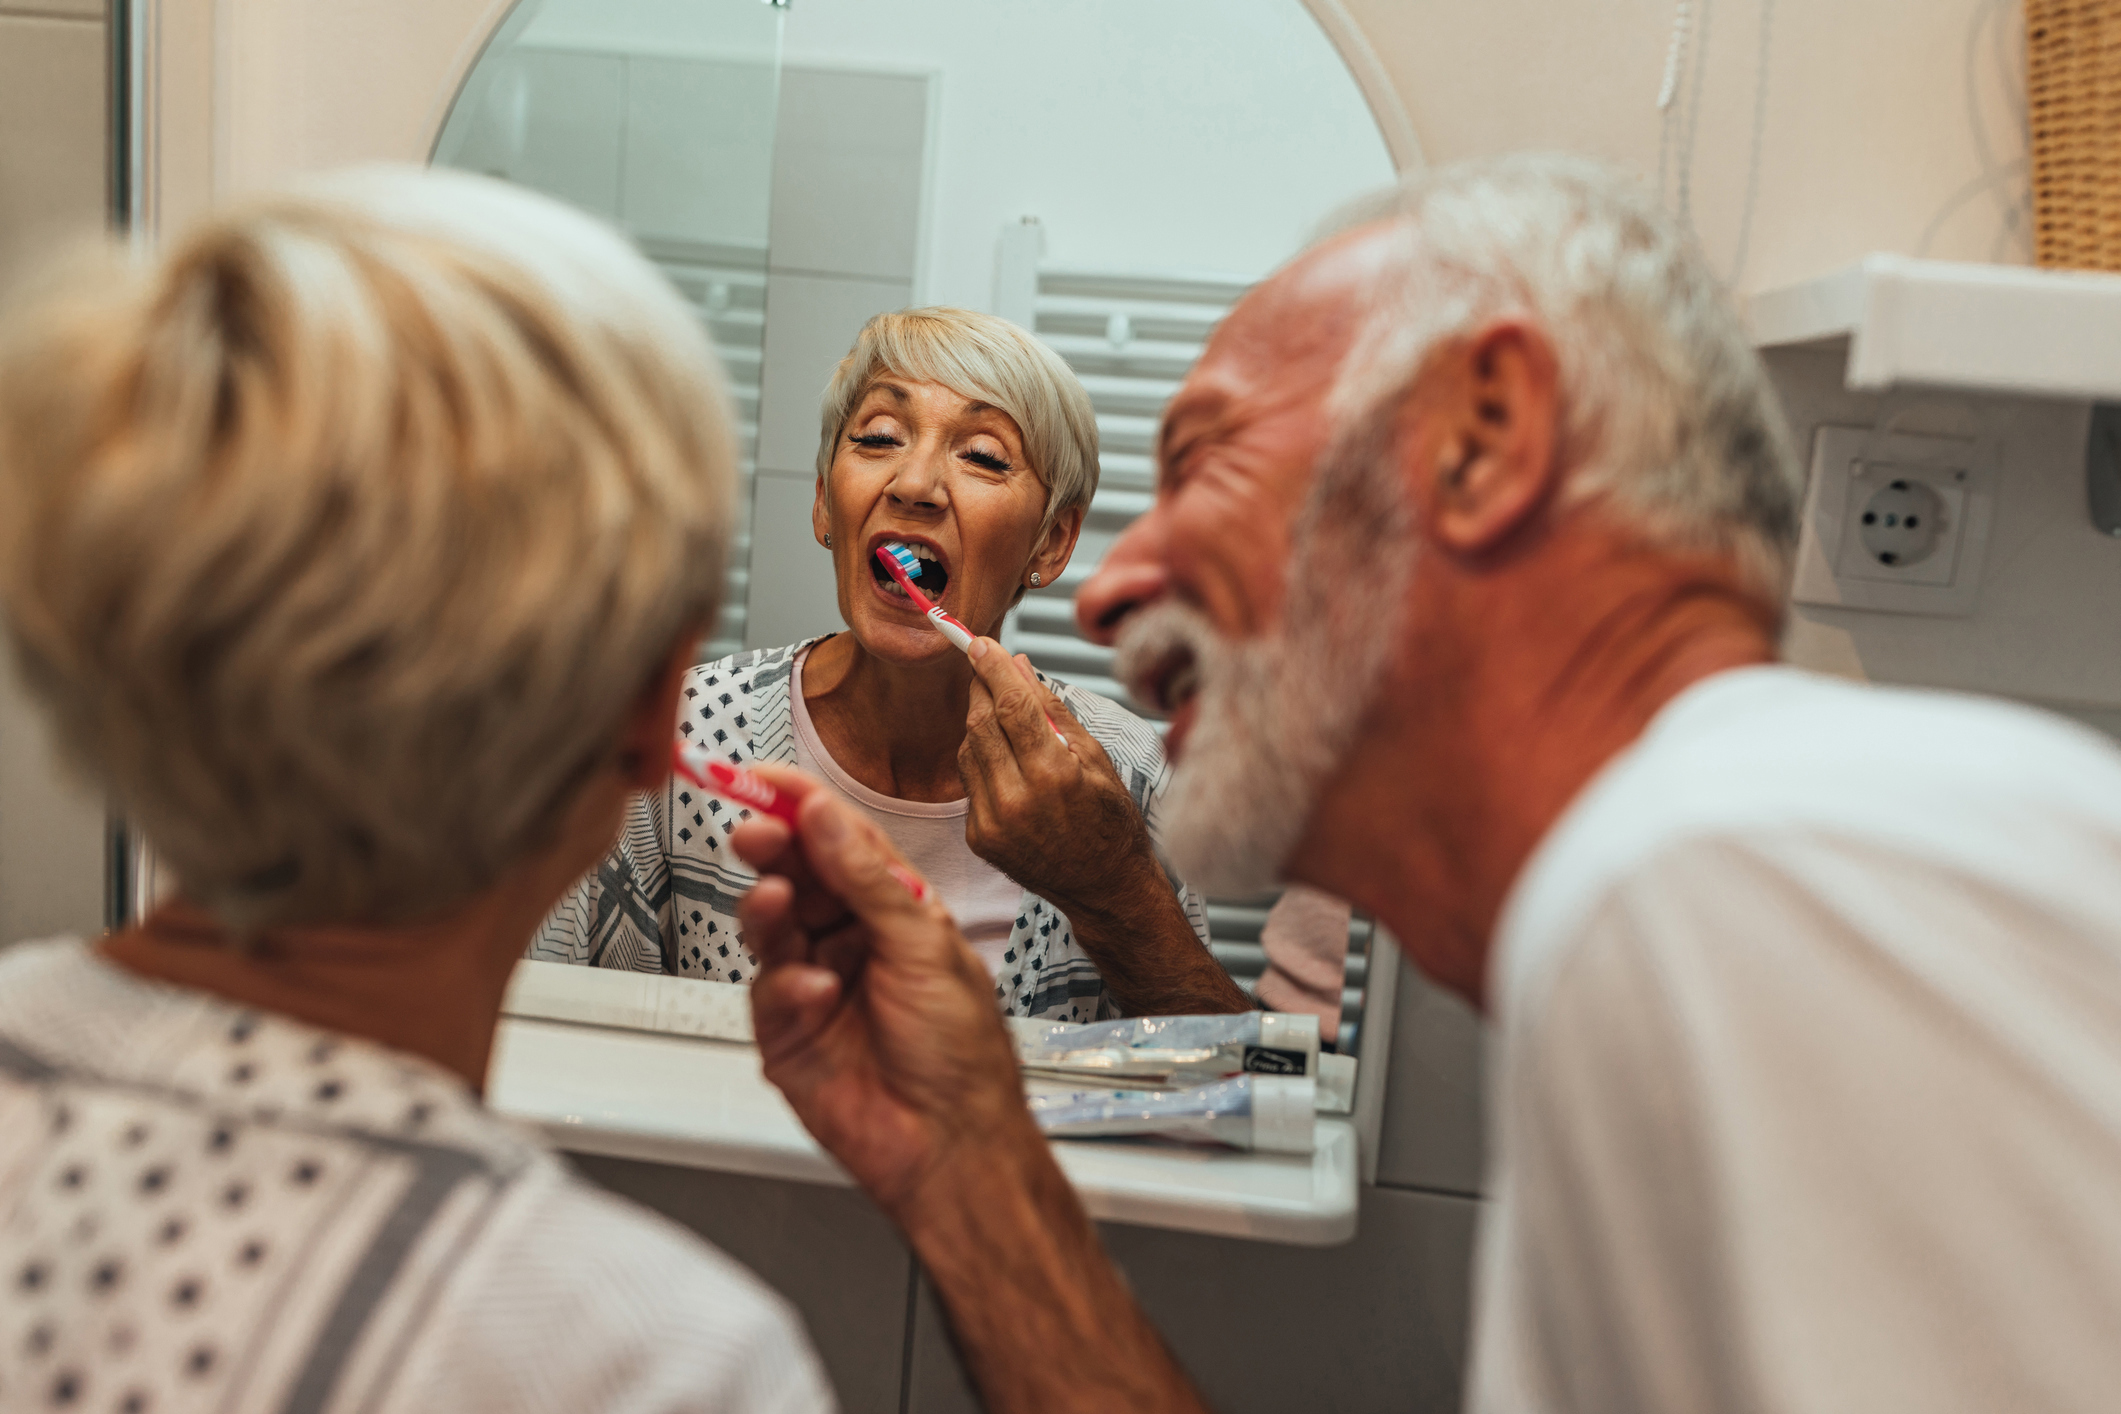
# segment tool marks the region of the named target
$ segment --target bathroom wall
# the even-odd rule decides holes
[[[9,283],[60,238],[99,227],[106,209],[106,33],[102,0],[0,0],[0,287]],[[0,650],[0,945],[61,932],[95,932],[101,925],[103,820],[99,798],[66,777],[54,760],[48,735],[15,681],[12,665]]]
[[[1687,198],[1706,252],[1745,292],[1812,277],[1879,250],[1949,259],[2026,262],[2031,256],[2021,213],[2026,194],[2022,14],[2018,0],[1855,0],[1834,4],[1760,0],[1689,0],[1689,50],[1705,53],[1697,105],[1691,73],[1676,96],[1669,133],[1657,106],[1678,0],[1484,0],[1341,0],[1393,78],[1431,163],[1526,147],[1567,149],[1621,162],[1654,179],[1665,148],[1666,192],[1677,204],[1679,150],[1694,133]],[[1761,117],[1757,184],[1743,270],[1737,270],[1757,111]]]
[[[2005,214],[2023,191],[2017,0],[1857,0],[1837,5],[1761,0],[1691,0],[1690,14],[1707,13],[1707,56],[1698,111],[1689,197],[1706,245],[1727,268],[1734,260],[1752,142],[1755,80],[1763,52],[1769,61],[1756,212],[1741,289],[1810,276],[1877,249],[1976,259],[2024,259]],[[509,0],[434,0],[406,10],[383,5],[279,6],[260,0],[162,0],[163,211],[179,215],[204,194],[358,159],[418,160],[439,129],[450,97]],[[1487,0],[1309,0],[1313,6],[1346,13],[1396,86],[1431,162],[1529,145],[1589,152],[1656,174],[1662,126],[1656,106],[1676,0]],[[1178,28],[1166,46],[1174,81],[1194,82],[1219,38],[1213,25]],[[864,0],[882,23],[914,0]],[[1127,7],[1145,18],[1166,8],[1161,0]]]

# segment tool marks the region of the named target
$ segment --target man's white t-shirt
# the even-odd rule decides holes
[[[790,687],[797,767],[819,778],[883,830],[913,870],[933,886],[991,977],[999,976],[1023,898],[1023,887],[972,851],[966,839],[969,798],[945,802],[914,802],[884,795],[860,783],[832,757],[815,728],[802,692],[802,672],[809,649],[797,655]]]
[[[488,1111],[458,1078],[417,1057],[121,971],[75,940],[13,947],[0,964],[0,1408],[219,1414],[805,1414],[832,1409],[834,1399],[794,1312],[749,1273],[683,1229],[577,1179],[536,1137]]]
[[[1865,688],[1778,667],[1717,675],[1675,699],[1567,810],[1520,875],[1500,922],[1488,989],[1497,1024],[1491,1081],[1492,1171],[1477,1268],[1473,1410],[1696,1414],[1706,1411],[2103,1411],[2121,1408],[2121,753],[2100,736],[2044,714],[1981,699]]]

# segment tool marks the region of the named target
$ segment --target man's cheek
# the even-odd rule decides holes
[[[1207,615],[1214,628],[1227,638],[1240,639],[1252,636],[1277,620],[1284,575],[1284,541],[1235,514],[1197,516],[1172,527],[1167,560],[1173,589],[1182,601],[1192,603]]]

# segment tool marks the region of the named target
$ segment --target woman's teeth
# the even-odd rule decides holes
[[[916,587],[932,601],[942,602],[950,580],[949,572],[935,551],[925,546],[899,541],[922,565],[921,573],[909,576]],[[886,593],[904,599],[910,597],[872,553],[870,567],[872,577]]]

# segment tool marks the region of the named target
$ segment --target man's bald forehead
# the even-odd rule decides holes
[[[1395,242],[1405,237],[1397,222],[1379,220],[1323,240],[1246,295],[1216,329],[1167,410],[1159,434],[1159,459],[1201,427],[1300,406],[1322,416],[1327,393],[1392,270]]]
[[[1395,254],[1407,237],[1398,221],[1382,220],[1362,225],[1319,242],[1245,296],[1226,319],[1216,337],[1248,351],[1269,352],[1279,363],[1302,363],[1315,359],[1337,362],[1353,341],[1393,267]]]

